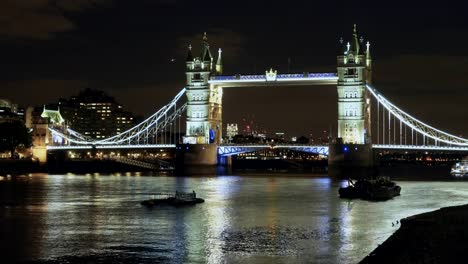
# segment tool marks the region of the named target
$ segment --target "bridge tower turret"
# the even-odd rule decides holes
[[[370,52],[370,45],[368,42],[365,50],[361,49],[364,45],[362,36],[359,40],[356,25],[354,25],[352,37],[350,41],[345,44],[341,40],[342,48],[340,53],[337,57],[337,71],[338,79],[337,83],[338,103],[338,135],[337,139],[331,142],[329,150],[329,164],[330,174],[349,177],[351,175],[344,175],[350,171],[359,172],[358,168],[364,169],[364,171],[373,173],[373,160],[371,136],[370,96],[367,90],[366,85],[371,83],[372,63]]]

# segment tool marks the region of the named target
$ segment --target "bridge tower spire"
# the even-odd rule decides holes
[[[202,55],[201,57],[202,61],[207,62],[209,62],[209,66],[210,72],[213,68],[212,69],[213,60],[213,56],[211,55],[210,48],[208,41],[207,34],[205,31],[203,37],[202,41],[203,45],[202,46]]]
[[[216,67],[216,74],[221,75],[223,73],[222,56],[222,52],[221,48],[219,48],[218,53],[218,57]]]

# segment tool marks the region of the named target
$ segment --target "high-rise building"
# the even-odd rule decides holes
[[[370,99],[365,85],[371,82],[371,66],[370,45],[368,41],[364,52],[361,48],[363,44],[363,39],[358,39],[356,25],[354,25],[353,33],[351,43],[349,42],[345,45],[341,40],[342,48],[342,54],[338,55],[337,60],[338,82],[337,86],[338,94],[338,138],[343,138],[343,143],[362,144],[366,144],[370,143],[371,136],[370,113]]]
[[[76,96],[66,99],[60,99],[58,107],[68,127],[88,137],[96,139],[104,139],[121,133],[134,126],[133,117],[130,112],[124,111],[122,105],[118,104],[113,97],[109,96],[105,92],[88,88],[82,91]]]

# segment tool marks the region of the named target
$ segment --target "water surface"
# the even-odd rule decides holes
[[[392,224],[401,218],[451,205],[459,205],[468,202],[468,182],[398,181],[402,188],[401,196],[386,202],[351,201],[339,199],[336,191],[344,182],[331,180],[327,177],[299,177],[290,175],[189,177],[143,176],[132,174],[116,175],[35,175],[15,177],[0,177],[0,245],[3,257],[14,262],[29,261],[41,263],[180,263],[357,263],[391,235],[400,226]],[[139,202],[150,197],[151,192],[172,192],[176,190],[196,191],[198,196],[205,199],[205,203],[183,208],[162,207],[150,209],[140,206]]]

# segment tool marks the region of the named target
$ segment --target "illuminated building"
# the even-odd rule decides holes
[[[76,96],[72,97],[68,100],[62,99],[59,102],[60,112],[70,128],[88,137],[98,139],[102,139],[122,133],[133,126],[133,117],[131,113],[124,111],[122,106],[116,102],[114,98],[101,91],[90,89],[85,89]]]
[[[226,129],[227,138],[230,140],[232,140],[238,133],[238,125],[236,124],[227,124]]]
[[[4,99],[0,99],[0,122],[11,121],[19,121],[24,122],[24,109],[20,108],[19,109],[17,104],[13,104],[10,100]]]
[[[284,142],[285,138],[285,133],[283,132],[276,132],[275,135],[275,141],[280,142]]]
[[[61,137],[57,137],[53,138],[52,134],[48,128],[51,126],[60,131],[65,131],[66,129],[64,120],[58,108],[54,107],[55,109],[43,107],[28,107],[25,112],[25,126],[30,129],[31,133],[32,141],[32,156],[42,163],[47,161],[47,153],[46,146],[53,142],[57,143],[62,144],[63,139]]]
[[[338,82],[337,86],[338,94],[338,138],[342,138],[344,143],[348,143],[361,144],[370,143],[371,134],[370,133],[370,99],[367,93],[366,84],[370,83],[371,75],[371,68],[370,45],[368,41],[365,52],[361,50],[360,45],[363,44],[363,39],[358,40],[356,25],[354,29],[351,43],[343,44],[342,39],[343,54],[337,57],[338,65],[337,69],[338,73]]]

